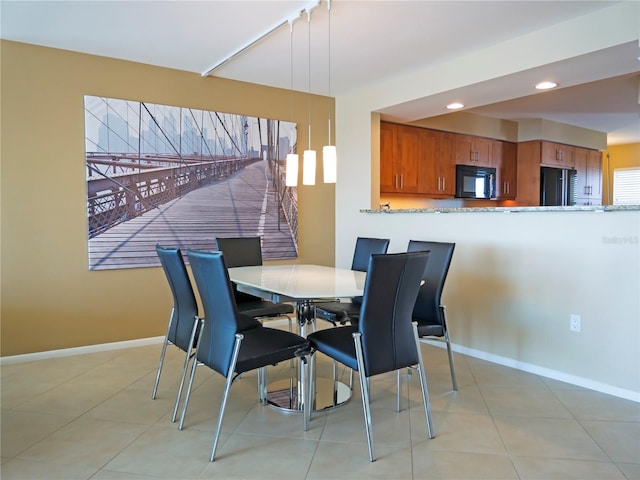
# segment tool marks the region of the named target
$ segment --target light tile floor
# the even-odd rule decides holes
[[[224,380],[205,367],[199,368],[183,432],[170,419],[183,357],[178,348],[170,347],[156,401],[150,398],[161,345],[156,345],[2,366],[1,373],[1,479],[207,479],[377,479],[640,479],[640,404],[631,402],[461,355],[454,356],[460,391],[452,392],[445,350],[424,344],[423,348],[436,438],[428,439],[417,374],[412,375],[403,389],[403,411],[395,412],[395,374],[374,377],[371,386],[376,462],[369,463],[357,376],[352,401],[334,410],[315,414],[309,431],[303,433],[301,416],[256,403],[256,374],[247,374],[233,385],[215,463],[208,460]],[[269,379],[286,378],[288,364],[270,368]],[[329,375],[331,363],[319,356],[319,375]]]

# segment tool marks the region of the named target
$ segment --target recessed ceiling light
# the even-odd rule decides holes
[[[557,86],[557,83],[549,81],[543,81],[545,82],[538,83],[535,87],[536,89],[543,90],[554,88]]]
[[[446,106],[447,109],[453,109],[451,110],[460,109],[464,107],[465,106],[461,103],[455,102],[456,103],[452,103]]]

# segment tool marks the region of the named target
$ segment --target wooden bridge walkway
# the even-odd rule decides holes
[[[263,237],[263,256],[265,260],[274,259],[293,258],[297,257],[296,246],[288,225],[278,208],[277,195],[272,184],[268,179],[267,163],[260,160],[226,178],[195,190],[128,221],[117,225],[89,240],[89,270],[158,266],[159,262],[155,250],[155,245],[177,246],[184,250],[188,248],[215,250],[216,237],[259,236]]]

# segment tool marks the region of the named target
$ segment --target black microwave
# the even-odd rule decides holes
[[[496,169],[491,167],[483,167],[464,165],[456,165],[456,198],[463,198],[491,199],[496,197]]]

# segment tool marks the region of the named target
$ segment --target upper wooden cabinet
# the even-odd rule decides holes
[[[449,198],[454,196],[455,192],[455,165],[453,161],[453,152],[454,144],[452,135],[444,132],[425,129],[420,129],[421,144],[420,181],[420,187],[421,193],[429,195],[436,198],[443,197]]]
[[[419,171],[418,164],[420,156],[420,129],[396,124],[381,122],[380,127],[380,191],[386,193],[419,193]]]
[[[455,134],[455,164],[482,166],[491,166],[492,152],[492,145],[494,141],[485,138],[459,134]]]
[[[380,127],[380,193],[402,193],[426,195],[442,198],[454,196],[455,188],[455,167],[452,160],[453,150],[452,138],[447,133],[422,128],[381,122]]]
[[[565,168],[573,168],[575,165],[575,161],[574,157],[575,153],[575,147],[557,143],[542,141],[541,144],[541,154],[540,165]]]
[[[576,188],[575,194],[576,198],[576,205],[602,205],[602,157],[600,152],[596,150],[587,149],[576,147],[575,150]]]
[[[517,147],[516,143],[498,141],[494,141],[492,145],[492,153],[491,166],[496,168],[496,199],[515,199],[517,192]]]

